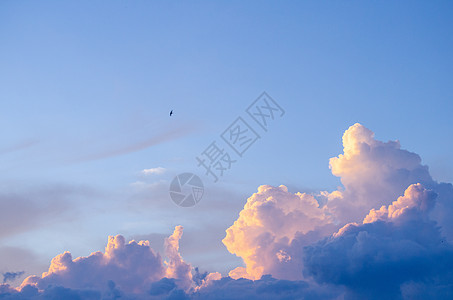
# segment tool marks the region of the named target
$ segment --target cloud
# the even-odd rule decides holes
[[[433,208],[435,203],[434,199],[438,196],[435,192],[425,189],[420,183],[414,184],[408,187],[404,193],[404,196],[399,197],[397,200],[387,207],[383,206],[378,210],[372,209],[362,222],[365,223],[370,223],[374,222],[378,220],[393,220],[403,215],[407,215],[410,211],[419,212],[427,212]]]
[[[165,253],[169,260],[166,263],[167,268],[166,271],[166,277],[171,278],[177,279],[179,284],[182,288],[187,289],[191,286],[192,280],[191,265],[185,262],[182,258],[179,252],[179,240],[181,239],[183,232],[183,227],[178,225],[175,229],[173,234],[165,240]]]
[[[75,198],[79,200],[95,194],[93,190],[85,186],[75,186],[63,184],[52,184],[42,187],[32,187],[14,183],[10,183],[7,189],[0,190],[0,238],[1,238],[47,226],[56,222],[63,222],[77,217],[78,213],[72,202]]]
[[[27,139],[9,146],[0,148],[0,155],[6,154],[8,153],[17,151],[31,147],[39,143],[39,141],[35,139]]]
[[[258,279],[261,275],[268,274],[281,279],[307,279],[314,278],[319,282],[348,287],[348,297],[355,298],[402,296],[400,290],[405,289],[405,295],[409,295],[417,286],[417,291],[430,288],[423,281],[437,282],[441,285],[447,284],[451,274],[444,266],[450,266],[453,259],[450,242],[453,225],[451,218],[453,211],[453,190],[451,184],[435,182],[431,177],[427,166],[422,165],[420,157],[416,154],[402,149],[397,141],[383,142],[376,140],[372,131],[359,124],[354,124],[343,135],[344,153],[330,160],[330,165],[333,174],[340,177],[344,187],[334,192],[322,192],[313,195],[303,194],[290,195],[285,188],[262,186],[257,193],[250,197],[234,223],[226,232],[224,243],[230,252],[241,257],[246,265],[232,270],[230,276],[240,278]],[[386,278],[391,278],[391,283],[385,283]],[[447,286],[442,292],[452,290]],[[366,294],[368,290],[375,294]],[[338,225],[344,226],[338,230]]]
[[[2,300],[57,300],[62,299],[93,300],[97,300],[101,299],[101,293],[98,291],[87,289],[82,290],[66,288],[61,286],[49,286],[44,290],[40,291],[35,287],[29,285],[25,287],[19,292],[17,290],[13,289],[6,285],[0,285],[0,295]],[[119,299],[117,298],[111,298],[105,297],[102,299]],[[105,296],[109,296],[108,294]]]
[[[102,299],[106,300],[115,299],[135,300],[142,299],[177,299],[181,300],[186,299],[210,299],[217,300],[238,299],[251,300],[255,299],[259,300],[272,299],[340,299],[344,289],[340,287],[325,285],[314,285],[304,281],[298,281],[280,280],[267,276],[263,276],[262,278],[254,281],[246,279],[234,279],[227,277],[211,280],[209,285],[196,290],[185,291],[179,288],[175,279],[167,278],[163,278],[150,284],[150,288],[146,292],[140,293],[126,293],[117,288],[111,280],[108,284],[108,289],[102,292],[98,290],[88,288],[82,289],[67,288],[60,286],[49,286],[42,290],[40,290],[33,286],[28,285],[19,291],[11,288],[7,285],[0,285],[0,295],[1,299],[9,300],[28,299],[26,300],[63,299],[70,299],[97,300]]]
[[[26,272],[22,275],[26,276],[40,273],[48,267],[47,261],[45,265],[39,256],[31,249],[17,247],[5,246],[0,247],[0,267],[2,273],[16,273],[10,270],[23,270]],[[17,276],[14,278],[10,277],[8,283],[15,286],[20,285],[21,281],[20,279],[22,276]]]
[[[346,130],[343,136],[344,153],[330,159],[330,165],[333,175],[339,176],[344,187],[343,189],[326,194],[328,211],[335,217],[337,223],[343,224],[359,221],[372,209],[388,205],[405,191],[408,186],[418,183],[434,191],[438,194],[434,209],[430,213],[432,219],[440,224],[442,234],[451,242],[453,242],[453,198],[453,186],[449,183],[439,183],[433,180],[427,166],[421,164],[421,157],[415,153],[402,149],[398,141],[381,142],[375,139],[372,131],[358,123]]]
[[[408,187],[404,194],[387,207],[382,207],[378,210],[372,209],[360,225],[352,223],[345,226],[334,235],[304,248],[304,271],[305,275],[313,276],[319,283],[326,283],[345,286],[348,288],[347,299],[396,299],[402,297],[401,291],[404,286],[407,294],[410,290],[409,285],[425,285],[430,282],[436,281],[440,284],[447,284],[453,280],[453,246],[445,242],[435,221],[430,220],[428,214],[433,207],[437,194],[424,188],[420,183]],[[435,299],[444,299],[447,294],[453,292],[453,286],[449,285],[448,289],[437,293]]]
[[[102,150],[98,152],[85,155],[75,160],[76,161],[90,161],[123,155],[139,151],[157,145],[186,136],[194,132],[197,128],[197,124],[186,124],[182,126],[171,126],[167,128],[161,132],[150,138],[141,140],[136,142],[132,142],[128,145],[110,146],[108,150]]]
[[[210,274],[205,273],[203,278],[200,283],[196,288],[196,291],[198,291],[201,289],[203,289],[211,285],[216,281],[221,280],[222,276],[220,273],[216,272],[212,273],[208,273]]]
[[[268,276],[264,276],[258,280],[239,279],[235,280],[229,277],[214,281],[208,286],[191,295],[191,299],[243,299],[245,300],[258,299],[338,299],[342,292],[341,288],[324,286],[312,285],[304,281],[279,280]]]
[[[138,235],[131,234],[127,236],[136,240],[147,239],[152,240],[155,249],[163,253],[163,240],[170,234],[166,228],[172,228],[175,220],[185,225],[184,237],[181,246],[184,258],[194,266],[198,266],[202,269],[212,272],[219,272],[225,275],[234,267],[241,264],[241,259],[229,253],[222,241],[225,236],[225,231],[235,220],[239,211],[244,207],[244,199],[251,195],[244,192],[216,185],[207,188],[202,200],[194,208],[189,210],[175,206],[168,193],[169,181],[160,181],[141,185],[134,185],[131,189],[134,193],[132,197],[123,202],[125,212],[130,214],[132,218],[142,218],[148,222],[156,222],[152,220],[159,220],[159,227],[148,226],[155,234],[146,235],[143,227],[137,227]]]
[[[119,235],[115,236],[110,236],[104,253],[100,252],[95,252],[87,257],[81,257],[74,259],[69,251],[54,257],[47,272],[43,273],[41,277],[35,276],[31,276],[25,279],[21,287],[32,285],[43,291],[47,286],[61,286],[73,289],[84,289],[89,288],[97,290],[105,291],[109,286],[111,280],[123,291],[128,292],[140,293],[147,289],[149,284],[162,278],[165,274],[165,270],[160,255],[154,252],[147,241],[142,241],[138,242],[132,241],[126,243],[124,237]]]
[[[182,226],[177,226],[171,236],[165,240],[165,250],[168,261],[163,262],[159,254],[155,253],[151,248],[148,241],[132,242],[127,243],[121,235],[110,236],[104,253],[96,251],[87,257],[80,257],[73,259],[70,253],[66,252],[55,257],[52,261],[48,271],[39,276],[31,276],[25,279],[20,288],[14,289],[8,285],[0,284],[0,298],[9,300],[26,299],[36,300],[49,299],[226,299],[295,299],[299,298],[308,299],[334,299],[339,296],[343,288],[314,285],[304,281],[279,280],[267,275],[254,281],[245,279],[233,279],[229,277],[222,278],[220,273],[199,273],[198,268],[192,277],[192,267],[184,261],[179,253],[179,241],[182,236]]]
[[[157,174],[155,175],[163,174],[166,170],[166,169],[161,167],[157,167],[155,168],[145,169],[141,171],[142,174],[147,175],[152,175]]]
[[[370,209],[387,205],[397,197],[411,184],[417,183],[428,184],[434,183],[428,171],[428,167],[421,164],[421,159],[417,154],[401,149],[399,141],[382,142],[374,139],[374,133],[362,125],[357,123],[344,132],[343,140],[344,153],[330,159],[330,166],[333,175],[339,176],[344,188],[329,195],[328,208],[339,222],[344,224],[353,221],[359,221]]]
[[[184,261],[179,253],[179,241],[183,232],[182,226],[177,226],[172,235],[165,240],[165,254],[169,260],[165,261],[152,249],[148,241],[137,242],[133,240],[127,243],[122,235],[109,236],[107,245],[104,252],[95,252],[86,257],[73,258],[70,252],[65,252],[53,258],[48,270],[40,276],[28,276],[21,285],[20,292],[29,291],[31,287],[37,288],[39,298],[47,293],[74,293],[87,290],[96,291],[97,295],[113,295],[117,294],[142,295],[147,295],[152,288],[152,284],[158,282],[164,278],[172,279],[178,289],[187,290],[192,287],[192,266]],[[63,287],[66,289],[55,291],[49,290],[48,287]]]
[[[302,275],[299,255],[291,250],[291,243],[297,236],[301,241],[305,240],[300,237],[318,229],[321,235],[325,227],[331,223],[331,218],[326,213],[324,208],[320,208],[315,198],[311,195],[298,193],[294,194],[288,192],[285,186],[276,187],[268,186],[260,186],[257,193],[253,194],[247,201],[238,218],[231,227],[226,230],[226,237],[222,240],[229,251],[242,258],[247,267],[238,267],[230,272],[231,278],[240,278],[259,279],[262,275],[269,274],[284,279],[301,279]]]
[[[13,281],[21,276],[26,272],[22,271],[19,271],[21,272],[6,272],[2,274],[3,276],[3,283],[5,283],[9,281]]]
[[[285,186],[273,187],[264,184],[247,200],[237,219],[227,230],[223,242],[229,252],[241,258],[244,264],[231,270],[227,278],[216,272],[201,272],[183,259],[179,251],[183,228],[177,225],[172,233],[164,242],[165,261],[152,249],[148,241],[127,242],[121,235],[110,237],[104,253],[96,252],[87,257],[73,258],[68,251],[53,259],[48,271],[41,276],[32,276],[25,279],[19,291],[0,284],[0,297],[12,299],[76,298],[89,299],[243,299],[447,299],[453,296],[453,247],[451,242],[453,235],[453,188],[451,184],[435,182],[417,154],[401,149],[399,141],[382,142],[375,139],[372,131],[357,123],[343,134],[344,153],[329,160],[333,174],[340,177],[343,187],[331,192],[325,191],[310,193],[290,193]],[[201,210],[212,210],[212,219],[204,220],[206,224],[215,223],[219,209],[213,210],[214,201],[199,206]],[[202,252],[210,240],[207,234],[202,236],[199,248]]]

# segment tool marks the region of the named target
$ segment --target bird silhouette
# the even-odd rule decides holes
[[[173,110],[171,110],[169,115],[172,116],[173,112]]]

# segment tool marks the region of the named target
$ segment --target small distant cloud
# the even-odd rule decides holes
[[[167,170],[165,168],[161,167],[155,167],[157,168],[143,169],[141,173],[145,175],[150,175],[157,174],[155,175],[162,174]]]

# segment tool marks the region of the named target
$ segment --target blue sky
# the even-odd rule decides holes
[[[218,270],[224,273],[241,262],[221,245],[225,229],[233,223],[246,200],[261,184],[286,185],[291,192],[333,191],[342,183],[329,170],[329,159],[343,152],[341,137],[347,128],[357,122],[371,129],[380,141],[399,140],[403,148],[419,154],[435,180],[453,183],[453,117],[453,55],[453,5],[447,1],[355,1],[341,2],[291,1],[167,2],[87,1],[68,2],[52,1],[1,1],[0,6],[0,166],[0,193],[7,198],[33,199],[37,218],[25,214],[10,222],[1,222],[0,248],[11,247],[30,250],[40,263],[30,269],[20,263],[0,266],[0,271],[45,271],[51,258],[69,249],[76,257],[103,249],[107,235],[121,234],[129,238],[145,237],[159,242],[179,224],[196,232],[191,236],[186,232],[181,241],[182,255],[208,271]],[[195,158],[233,122],[264,90],[285,109],[285,115],[274,122],[268,132],[215,184],[197,166]],[[167,192],[170,180],[181,171],[198,173],[206,185],[206,194],[196,207],[185,209],[173,205]],[[144,176],[142,170],[157,167],[166,168],[163,174]],[[21,217],[30,221],[29,225],[19,225]],[[203,242],[200,233],[211,239]]]

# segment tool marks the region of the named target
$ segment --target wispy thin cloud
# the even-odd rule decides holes
[[[34,139],[28,139],[23,141],[22,141],[6,147],[0,147],[0,154],[6,154],[12,152],[18,151],[23,149],[31,147],[38,143],[38,140]]]
[[[171,141],[188,135],[194,132],[198,127],[196,124],[185,124],[180,126],[167,129],[148,139],[125,146],[97,153],[87,155],[75,160],[78,161],[89,161],[96,160],[123,155],[135,152],[146,149],[153,146],[161,144],[165,142]]]
[[[51,183],[44,187],[28,186],[21,184],[10,182],[7,187],[0,187],[0,240],[6,237],[33,230],[50,225],[56,222],[65,222],[72,218],[76,218],[78,214],[78,210],[74,203],[73,199],[77,199],[79,204],[83,199],[92,199],[93,195],[97,195],[96,191],[87,186],[70,185],[57,183]]]

